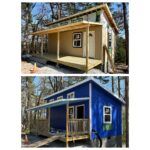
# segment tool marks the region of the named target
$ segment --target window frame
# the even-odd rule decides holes
[[[63,96],[59,96],[58,95],[57,100],[62,100],[63,98]]]
[[[82,48],[82,32],[73,32],[72,37],[72,44],[73,48]],[[78,39],[74,39],[74,35],[76,34],[80,34],[80,38]],[[79,40],[80,42],[80,46],[78,46],[74,45],[74,42]]]
[[[105,106],[107,105],[103,106],[103,123],[106,124],[111,124],[112,122],[112,106]],[[106,114],[105,112],[105,108],[110,108],[110,114]],[[105,121],[105,117],[106,115],[110,115],[110,121]]]
[[[75,92],[71,92],[67,94],[67,99],[72,99],[68,97],[69,95],[73,94],[74,95],[73,99],[74,97],[75,99]]]
[[[54,97],[53,99],[50,99],[49,102],[53,102],[54,101]]]

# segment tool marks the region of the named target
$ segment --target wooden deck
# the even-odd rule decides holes
[[[31,148],[37,148],[53,142],[57,140],[64,142],[66,142],[66,138],[65,135],[56,135],[58,134],[51,136],[43,140],[38,141],[30,144],[28,145],[26,145],[26,147]],[[78,140],[89,139],[89,135],[82,135],[78,136],[68,137],[68,142],[74,141]]]
[[[49,137],[43,140],[38,141],[31,144],[27,145],[27,147],[34,147],[35,148],[40,147],[47,144],[57,140],[59,140],[60,136],[56,135],[56,136]]]
[[[43,56],[42,56],[39,54],[34,54],[34,56],[45,59],[45,60],[54,62],[56,63],[65,65],[71,67],[85,71],[87,70],[86,65],[86,58],[71,56],[60,56],[60,57],[57,61],[57,57],[56,54],[43,54]],[[103,62],[101,60],[93,59],[89,58],[88,70],[89,70],[97,66]]]

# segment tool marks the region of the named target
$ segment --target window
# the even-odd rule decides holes
[[[57,96],[57,100],[59,100],[63,99],[63,96],[59,96],[58,98]]]
[[[67,97],[68,99],[73,98],[75,97],[75,93],[73,92],[69,93],[68,92]]]
[[[110,30],[108,33],[108,48],[112,48],[112,34]]]
[[[55,101],[54,100],[54,99],[50,99],[49,102]]]
[[[70,107],[69,108],[69,119],[73,119],[74,117],[74,107],[72,106]]]
[[[81,38],[82,34],[83,33],[73,33],[73,47],[76,48],[81,48],[81,44],[82,46],[81,42],[82,36]]]
[[[111,125],[112,121],[112,107],[108,106],[104,106],[103,109],[103,123],[110,123]]]

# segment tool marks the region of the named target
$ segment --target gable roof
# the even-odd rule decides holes
[[[121,98],[120,98],[116,95],[102,86],[102,84],[97,81],[97,80],[92,77],[90,77],[82,81],[68,87],[64,89],[54,93],[48,96],[44,97],[44,100],[46,100],[50,98],[51,97],[64,92],[68,90],[83,84],[91,81],[98,85],[100,87],[107,92],[112,96],[118,100],[122,103],[125,104],[125,101]]]
[[[103,4],[95,7],[93,7],[91,8],[81,12],[79,12],[75,14],[62,18],[53,22],[47,24],[46,26],[47,26],[57,23],[70,19],[72,19],[72,18],[87,14],[91,12],[93,12],[99,10],[103,10],[108,18],[109,21],[111,25],[114,29],[116,33],[120,32],[118,30],[118,28],[114,20],[109,8],[107,4]]]

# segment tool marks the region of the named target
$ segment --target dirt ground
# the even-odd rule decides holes
[[[44,63],[44,65],[40,63],[36,63],[37,69],[36,74],[85,74],[85,72],[81,71],[80,70],[65,66],[61,65],[60,66],[56,66],[56,64],[46,65]],[[34,65],[34,62],[30,61],[31,62],[23,61],[21,63],[21,72],[24,74],[30,74],[32,69],[33,69]],[[96,68],[92,68],[94,69],[89,70],[88,74],[102,74],[104,73],[100,70]]]

